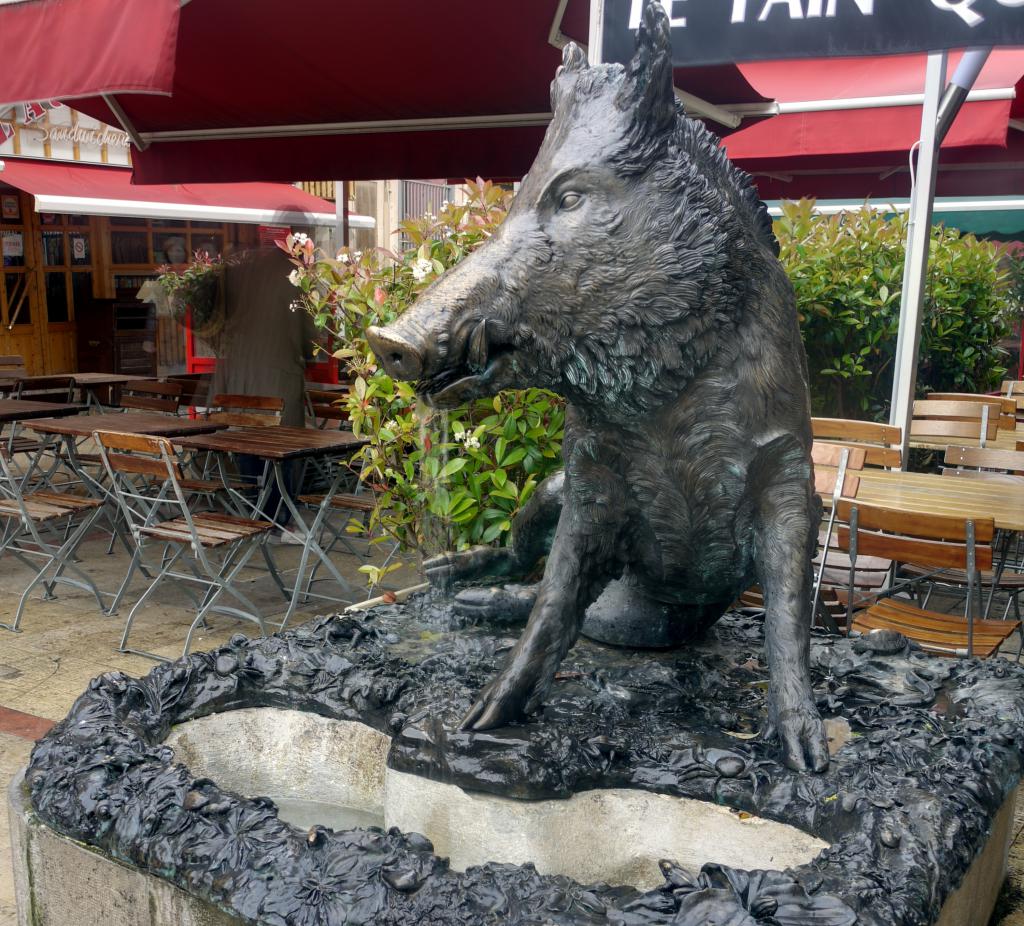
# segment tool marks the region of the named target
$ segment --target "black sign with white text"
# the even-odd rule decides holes
[[[1024,0],[662,0],[672,24],[674,63],[678,67],[754,60],[909,53],[973,46],[1024,46]],[[605,23],[604,60],[626,62],[632,56],[643,0],[605,0]]]

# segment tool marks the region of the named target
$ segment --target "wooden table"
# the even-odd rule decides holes
[[[277,426],[264,428],[236,428],[174,440],[175,444],[187,449],[250,455],[261,459],[280,462],[306,457],[339,455],[349,450],[353,451],[366,444],[367,440],[348,431],[326,431],[318,429]]]
[[[85,410],[85,406],[80,404],[49,403],[28,400],[6,399],[0,399],[0,423],[18,422],[33,419],[69,416],[76,415]]]
[[[52,417],[28,421],[25,426],[39,433],[78,437],[89,437],[93,432],[102,430],[167,437],[204,434],[221,430],[224,425],[204,420],[145,412],[126,412],[81,416],[77,418],[60,418]],[[10,404],[17,404],[16,400],[10,400]],[[41,405],[45,403],[19,403]]]
[[[305,579],[305,573],[311,557],[316,557],[346,593],[351,593],[351,585],[339,572],[317,540],[324,521],[331,509],[331,502],[348,470],[340,465],[319,505],[311,523],[306,523],[285,473],[285,466],[293,460],[347,456],[367,443],[367,439],[345,431],[327,431],[311,428],[277,426],[264,428],[241,428],[175,439],[173,443],[184,449],[218,453],[222,482],[240,509],[247,509],[252,518],[274,521],[282,530],[300,539],[303,547],[294,584],[289,591],[281,582],[279,572],[268,559],[272,574],[290,604],[280,626],[283,630],[295,611],[300,597],[312,594]],[[223,465],[223,457],[230,455],[248,455],[265,461],[264,474],[258,486],[257,499],[253,501],[232,488],[230,477]],[[275,486],[280,496],[280,503],[271,511],[267,509]],[[288,525],[279,520],[282,505],[292,518]],[[336,601],[352,602],[348,597],[343,599],[317,594],[312,596]]]
[[[8,373],[0,373],[0,388],[8,388],[18,383],[30,384],[35,380],[46,379],[55,376],[71,376],[82,393],[82,397],[89,408],[103,409],[105,407],[96,394],[97,389],[122,385],[126,383],[147,379],[147,376],[91,372],[71,373],[62,373],[28,376]]]
[[[992,518],[996,528],[1011,531],[1024,531],[1024,487],[986,481],[954,478],[934,474],[865,469],[857,473],[861,482],[856,500],[868,504],[874,504],[913,513],[944,515],[964,518],[981,519]]]

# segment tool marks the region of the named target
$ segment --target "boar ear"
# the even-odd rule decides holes
[[[558,110],[567,86],[564,76],[585,71],[589,66],[586,54],[575,42],[568,42],[563,49],[563,63],[557,70],[554,80],[551,85],[551,105],[552,111]]]
[[[562,64],[558,72],[567,71],[580,71],[585,69],[589,66],[586,53],[574,42],[568,42],[563,49]]]
[[[637,38],[636,51],[627,68],[629,83],[632,88],[632,97],[629,102],[639,110],[638,115],[653,128],[659,129],[667,127],[675,117],[676,105],[673,77],[671,31],[668,17],[660,0],[645,0]]]

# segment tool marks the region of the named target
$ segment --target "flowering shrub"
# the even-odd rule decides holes
[[[345,362],[353,382],[347,407],[354,432],[368,438],[369,444],[360,452],[361,476],[378,494],[378,504],[369,521],[370,533],[399,541],[404,549],[426,555],[439,551],[504,540],[515,516],[543,478],[559,466],[565,407],[562,399],[538,389],[505,393],[444,414],[418,403],[411,384],[393,380],[378,366],[364,334],[368,326],[387,324],[399,316],[428,284],[486,240],[506,214],[511,194],[490,182],[468,183],[469,200],[463,205],[445,203],[438,215],[429,214],[401,225],[413,247],[401,256],[384,249],[340,253],[333,259],[316,251],[306,236],[291,236],[282,244],[296,265],[291,277],[301,294],[296,304],[310,312],[318,328],[332,335],[338,347],[334,355]],[[380,580],[380,570],[366,566],[371,581]]]

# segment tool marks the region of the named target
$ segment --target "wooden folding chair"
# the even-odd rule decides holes
[[[926,401],[961,401],[981,403],[989,405],[990,409],[990,416],[994,414],[998,416],[998,426],[1002,429],[1014,430],[1016,426],[1016,400],[1009,397],[993,396],[985,394],[965,393],[931,393],[926,397]]]
[[[884,629],[897,631],[929,652],[946,655],[988,657],[996,653],[1011,634],[1021,632],[1021,621],[982,620],[974,614],[980,607],[982,570],[992,570],[993,520],[977,520],[908,513],[843,499],[839,505],[838,546],[848,552],[851,564],[848,588],[847,625],[859,634]],[[950,569],[963,571],[967,580],[964,616],[925,610],[910,601],[893,597],[902,592],[910,592],[922,578]],[[925,570],[905,578],[897,572],[888,587],[879,592],[858,595],[853,580],[859,557],[865,555],[891,558],[895,562]],[[859,610],[860,604],[876,599],[867,609]]]
[[[141,380],[127,383],[122,386],[119,404],[120,408],[126,410],[138,410],[168,414],[177,416],[183,388],[181,384],[170,381],[162,382],[151,380]]]
[[[978,440],[981,447],[995,438],[1000,416],[990,403],[969,401],[918,400],[913,403],[913,416],[911,426],[911,438],[926,442],[949,445],[957,442],[957,438]]]
[[[334,391],[307,389],[305,394],[307,413],[313,422],[314,426],[322,430],[329,428],[337,429],[346,428],[349,417],[347,406],[348,393],[343,391]]]
[[[1013,451],[987,448],[986,449],[951,445],[945,450],[943,475],[955,477],[972,479],[1024,486],[1024,451],[1019,450]]]
[[[197,584],[206,589],[201,599],[193,598],[198,610],[186,637],[183,655],[188,654],[195,631],[210,613],[222,613],[255,623],[265,636],[266,628],[259,610],[237,586],[238,575],[274,526],[269,522],[207,512],[193,513],[182,485],[182,468],[170,442],[164,438],[104,431],[93,434],[120,509],[130,529],[135,548],[129,569],[109,612],[117,611],[137,570],[144,565],[149,546],[161,548],[160,563],[151,565],[155,576],[128,613],[119,649],[163,661],[162,657],[127,646],[132,625],[139,611],[166,579],[176,580],[179,588],[189,591],[189,584]],[[236,600],[242,608],[219,604],[225,594]],[[186,569],[174,569],[180,562]]]
[[[19,384],[19,380],[28,375],[22,355],[0,355],[0,393],[5,398],[11,398]]]
[[[35,571],[35,575],[23,591],[12,624],[0,623],[1,628],[18,632],[28,598],[33,589],[42,582],[45,600],[54,598],[53,587],[59,583],[92,592],[101,610],[105,608],[100,593],[91,579],[75,562],[75,554],[103,509],[103,500],[50,491],[23,492],[22,477],[12,469],[10,454],[4,449],[0,449],[0,518],[5,522],[0,538],[0,556],[7,554]],[[36,569],[31,561],[42,560],[42,565]]]
[[[899,427],[872,422],[846,419],[824,418],[812,418],[812,431],[816,443],[825,443],[865,450],[865,465],[870,467],[897,468],[901,466],[900,448],[902,432]]]
[[[205,416],[208,420],[232,427],[271,427],[280,425],[284,404],[284,399],[274,396],[240,395],[236,394],[217,394],[212,399]]]
[[[209,398],[211,381],[209,374],[181,374],[167,377],[167,383],[178,383],[182,388],[179,398],[179,407],[181,411],[191,414],[198,408],[206,408]]]

